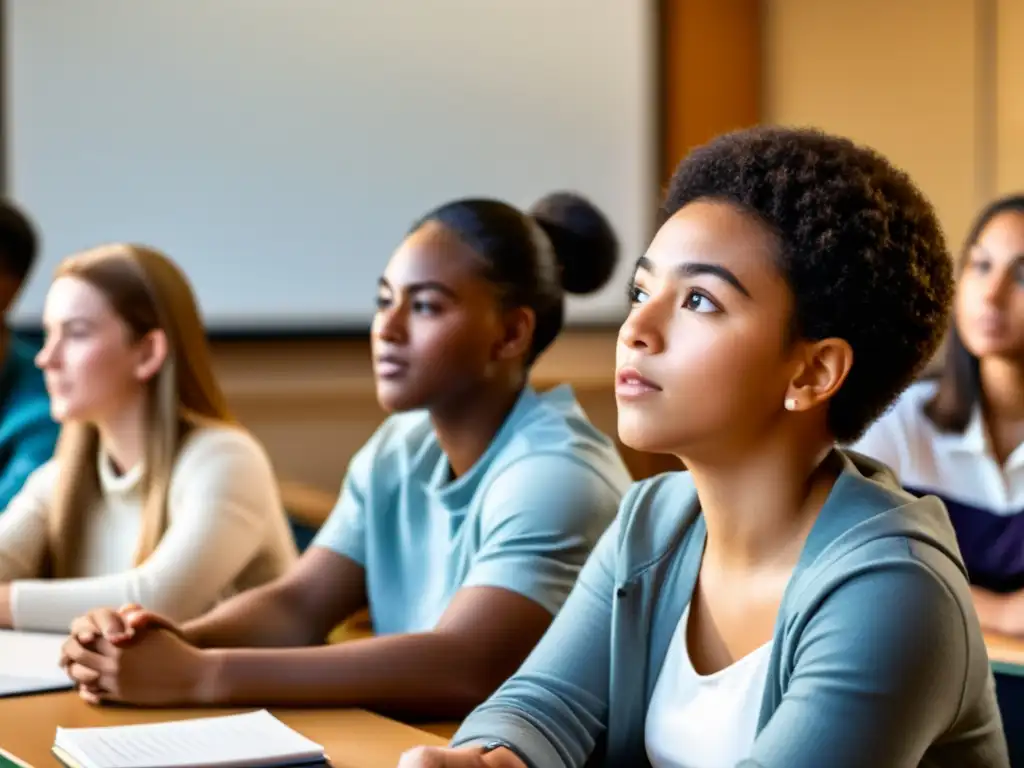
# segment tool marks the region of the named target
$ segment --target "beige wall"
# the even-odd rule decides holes
[[[757,77],[756,67],[735,66],[728,77],[729,99],[709,87],[686,92],[688,77],[712,52],[751,45],[747,0],[673,0],[662,5],[671,12],[662,21],[663,41],[678,54],[664,72],[666,94],[679,102],[666,106],[666,170],[691,144],[704,141],[709,130],[723,130],[744,122],[742,100],[729,101],[739,93],[747,100],[762,100],[765,121],[816,125],[876,146],[913,175],[938,207],[953,247],[957,248],[978,205],[994,194],[1024,187],[1024,49],[1014,47],[1024,36],[1024,0],[763,0],[763,89],[742,82],[742,76]],[[215,345],[218,370],[232,404],[243,421],[265,442],[282,477],[336,492],[348,460],[384,418],[374,396],[366,341],[224,343]],[[611,382],[614,352],[614,331],[567,333],[539,363],[535,381],[542,388],[564,380],[572,382],[588,414],[601,429],[614,434],[616,414]],[[636,477],[643,477],[675,463],[622,450]],[[697,44],[683,32],[697,27],[715,39]],[[722,14],[713,24],[707,20],[711,12]],[[730,32],[728,19],[739,25]]]
[[[952,249],[957,249],[977,208],[996,193],[1024,186],[1024,54],[1018,46],[1024,31],[1024,0],[765,0],[765,121],[813,125],[844,134],[875,147],[907,170],[933,201],[943,221]]]
[[[1020,44],[1024,35],[1024,0],[998,0],[996,74],[997,88],[996,119],[998,158],[995,180],[997,193],[1024,192],[1024,47]]]

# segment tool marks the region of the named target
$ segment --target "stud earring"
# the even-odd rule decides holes
[[[784,402],[784,406],[786,410],[791,411],[796,410],[797,402],[795,398],[787,398]]]

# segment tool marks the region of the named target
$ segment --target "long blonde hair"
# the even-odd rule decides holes
[[[191,429],[202,423],[234,423],[215,375],[196,301],[186,277],[170,259],[154,249],[141,245],[116,243],[97,247],[68,257],[57,268],[54,279],[70,276],[85,281],[101,292],[128,329],[134,341],[157,329],[167,337],[167,356],[159,371],[147,383],[142,489],[143,498],[142,525],[134,562],[139,565],[152,554],[167,527],[167,498],[174,462],[182,441]],[[56,451],[58,478],[49,522],[47,571],[56,579],[74,576],[86,516],[100,494],[98,471],[99,433],[93,424],[68,422],[62,428]]]

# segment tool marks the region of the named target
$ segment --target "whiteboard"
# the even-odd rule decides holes
[[[376,280],[413,220],[433,207],[454,197],[487,195],[525,207],[552,190],[580,191],[606,212],[621,238],[623,257],[618,274],[600,295],[569,299],[569,322],[617,322],[626,310],[624,283],[651,234],[656,204],[655,10],[650,0],[6,0],[8,193],[35,217],[43,237],[43,260],[15,309],[16,321],[37,322],[53,268],[64,255],[107,240],[143,241],[169,253],[190,275],[210,330],[275,331],[365,328],[372,315]]]

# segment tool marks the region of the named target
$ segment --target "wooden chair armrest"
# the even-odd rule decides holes
[[[335,504],[335,496],[325,491],[294,481],[283,481],[279,484],[283,504],[288,515],[305,525],[318,530],[327,519]]]

